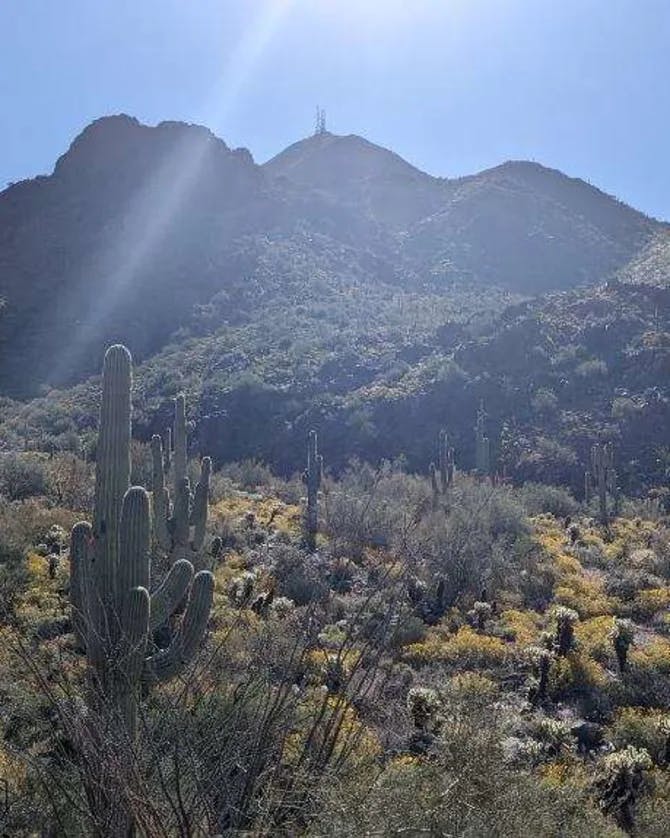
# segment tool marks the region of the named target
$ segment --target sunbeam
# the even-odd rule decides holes
[[[144,265],[161,244],[171,222],[191,188],[201,174],[203,162],[210,147],[208,142],[194,142],[191,132],[186,132],[175,144],[173,150],[164,157],[153,176],[143,184],[118,225],[120,230],[93,259],[95,263],[82,271],[82,278],[96,271],[105,275],[104,292],[97,297],[77,327],[76,336],[64,349],[52,370],[52,379],[57,381],[113,308],[116,301],[135,280]],[[224,61],[220,77],[214,83],[200,110],[205,124],[214,125],[222,123],[239,98],[253,72],[296,0],[271,0],[263,5],[238,46]]]

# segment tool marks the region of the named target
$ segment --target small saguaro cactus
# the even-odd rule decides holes
[[[434,462],[431,462],[429,466],[429,473],[431,482],[432,494],[432,498],[433,510],[437,509],[439,503],[440,491],[437,475],[437,470]]]
[[[187,473],[187,440],[184,396],[180,394],[175,401],[174,440],[174,454],[170,450],[172,435],[168,429],[165,451],[160,435],[153,435],[151,442],[153,477],[154,536],[160,548],[168,554],[171,563],[183,559],[189,560],[197,567],[201,567],[206,528],[211,462],[209,457],[202,458],[200,479],[192,494]],[[166,469],[172,460],[173,466],[173,500],[166,485]]]
[[[607,499],[608,491],[615,499],[615,514],[618,503],[617,477],[614,467],[614,452],[613,447],[610,443],[604,444],[598,443],[591,447],[591,477],[597,491],[599,508],[599,515],[601,523],[605,525],[609,522],[609,516]]]
[[[213,575],[206,571],[195,574],[191,563],[183,559],[175,562],[161,585],[150,594],[151,563],[150,544],[151,525],[149,496],[142,487],[129,487],[131,424],[131,357],[125,346],[110,346],[105,356],[102,381],[102,399],[97,453],[93,525],[82,521],[73,528],[70,547],[72,624],[77,638],[86,651],[89,677],[88,712],[90,735],[110,745],[117,741],[131,741],[135,738],[137,709],[143,689],[177,675],[195,653],[206,628],[213,595]],[[92,800],[106,826],[106,835],[128,835],[129,821],[119,789],[105,787],[112,782],[103,763],[100,768],[102,775],[93,781]],[[152,634],[186,598],[187,604],[181,623],[168,648],[156,651],[152,645]]]
[[[620,672],[623,674],[626,670],[628,653],[630,647],[633,643],[634,639],[634,627],[632,622],[627,619],[615,619],[614,625],[609,633],[609,638],[613,645],[616,654]]]
[[[482,399],[477,414],[477,419],[475,427],[475,463],[477,475],[481,477],[486,477],[490,475],[490,441],[486,433],[486,420],[487,416]]]
[[[318,452],[318,440],[316,430],[311,430],[308,435],[307,466],[302,478],[307,487],[307,505],[305,517],[305,541],[310,549],[314,549],[316,544],[316,537],[318,529],[318,493],[321,485],[323,470],[323,457]]]

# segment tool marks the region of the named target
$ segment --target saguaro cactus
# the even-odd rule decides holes
[[[449,446],[449,439],[446,429],[442,429],[439,434],[438,439],[438,461],[442,492],[445,493],[453,482],[455,468],[454,457],[454,449]]]
[[[70,545],[72,618],[74,630],[87,655],[89,680],[89,734],[107,744],[135,739],[137,707],[143,688],[176,675],[192,657],[204,633],[212,601],[214,576],[205,570],[194,576],[193,565],[184,559],[176,560],[162,584],[150,594],[150,538],[151,528],[149,496],[142,487],[129,487],[131,422],[131,357],[125,346],[110,346],[105,357],[96,468],[94,523],[80,522],[73,528]],[[91,794],[108,835],[127,835],[130,820],[122,802],[123,796],[102,764]],[[181,624],[167,649],[152,649],[152,634],[187,597],[188,602]]]
[[[180,394],[175,401],[174,440],[174,455],[170,450],[172,436],[168,428],[167,443],[164,451],[160,435],[153,435],[151,443],[153,474],[154,536],[160,548],[168,554],[172,563],[182,559],[188,559],[197,567],[201,567],[206,528],[211,462],[209,456],[202,459],[200,480],[192,494],[187,473],[187,440],[184,396]],[[173,502],[166,484],[166,471],[173,457]]]
[[[609,521],[609,515],[607,499],[608,491],[615,499],[615,513],[618,502],[617,478],[614,466],[614,452],[612,444],[602,444],[598,443],[591,447],[591,475],[597,491],[599,507],[599,515],[601,522],[606,525]]]
[[[477,419],[475,427],[475,461],[477,474],[481,477],[485,477],[490,475],[490,441],[486,433],[486,420],[487,416],[482,399],[477,414]]]
[[[305,539],[310,550],[315,548],[318,526],[318,494],[321,484],[323,469],[323,458],[318,452],[318,440],[316,431],[312,430],[308,434],[307,467],[303,475],[303,479],[307,487],[307,505],[305,519]]]

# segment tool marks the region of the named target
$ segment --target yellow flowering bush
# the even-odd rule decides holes
[[[633,648],[629,654],[629,662],[634,666],[647,670],[653,670],[665,674],[670,674],[670,640],[666,638],[658,636],[654,636],[650,641]]]
[[[632,605],[632,612],[637,619],[644,620],[648,620],[654,617],[654,615],[670,606],[670,587],[664,587],[660,588],[646,589],[639,590]]]
[[[661,710],[637,707],[622,707],[616,713],[610,729],[611,738],[617,749],[626,747],[630,745],[647,750],[655,761],[664,760],[666,747],[670,734],[670,714]]]
[[[503,633],[513,639],[519,644],[524,646],[536,643],[542,628],[543,618],[539,613],[531,610],[525,611],[514,609],[509,609],[501,613],[499,620],[500,627]]]
[[[468,626],[463,626],[454,634],[445,636],[445,631],[439,628],[431,630],[422,642],[408,645],[405,649],[405,657],[408,661],[419,665],[433,663],[440,663],[457,666],[463,668],[495,667],[507,662],[511,655],[510,647],[498,638],[478,633]]]
[[[608,681],[606,673],[600,665],[585,655],[579,652],[572,652],[566,656],[557,658],[552,662],[549,674],[549,693],[555,700],[571,693],[590,688],[602,688],[606,686]]]
[[[575,636],[579,646],[589,656],[602,663],[606,663],[611,659],[613,652],[612,641],[609,634],[614,625],[614,619],[610,616],[601,615],[580,622],[575,625]]]

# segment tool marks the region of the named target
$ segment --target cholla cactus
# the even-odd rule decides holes
[[[424,732],[429,732],[437,726],[438,720],[438,712],[440,708],[440,700],[437,691],[431,688],[421,687],[413,687],[408,692],[406,704],[413,722],[416,728]]]
[[[316,547],[316,537],[318,529],[318,495],[321,484],[323,471],[323,458],[318,452],[318,440],[316,431],[310,430],[308,438],[307,467],[303,475],[303,480],[307,486],[307,505],[305,517],[305,540],[308,547],[312,550]]]
[[[636,804],[644,790],[646,772],[652,768],[652,760],[647,750],[628,746],[623,750],[606,755],[601,762],[596,784],[599,795],[601,808],[608,814],[614,817],[620,827],[628,832],[632,831],[634,824],[634,812]]]
[[[153,435],[151,443],[153,474],[154,537],[160,548],[168,554],[171,563],[185,558],[199,568],[202,564],[202,551],[206,530],[211,462],[209,456],[202,459],[200,480],[192,494],[187,473],[187,439],[184,396],[180,394],[175,401],[173,476],[173,500],[166,486],[166,467],[171,461],[170,447],[172,435],[168,435],[165,452],[160,435]]]
[[[491,604],[485,601],[476,601],[473,606],[472,613],[477,628],[480,632],[484,632],[485,630],[487,620],[490,619],[492,612],[492,608]]]
[[[537,673],[537,686],[534,685],[529,696],[530,700],[535,704],[546,701],[551,665],[554,659],[554,654],[549,649],[539,646],[534,647],[529,647],[528,654],[533,665]]]
[[[556,634],[556,642],[557,654],[560,656],[566,656],[572,648],[574,643],[574,624],[578,621],[579,617],[578,613],[572,609],[561,606],[557,608],[554,615],[557,623]]]
[[[628,651],[634,640],[634,627],[632,622],[627,619],[616,619],[613,626],[608,635],[614,647],[620,671],[622,674],[626,671]]]
[[[571,743],[572,738],[569,724],[559,719],[543,717],[537,723],[534,730],[535,738],[542,743],[544,753],[549,756],[555,757],[568,748]]]
[[[206,629],[213,593],[213,575],[207,571],[194,575],[192,564],[183,559],[174,563],[163,583],[150,594],[151,569],[150,548],[151,522],[149,496],[142,487],[129,487],[131,423],[131,356],[124,346],[112,346],[105,355],[102,383],[102,399],[96,463],[95,501],[93,523],[81,522],[73,528],[70,547],[72,620],[75,633],[88,654],[90,733],[108,744],[123,740],[132,742],[135,736],[137,708],[143,690],[153,684],[177,675],[193,656]],[[108,834],[116,836],[128,833],[129,821],[118,789],[105,789],[110,778],[97,778],[91,793],[98,811],[102,808]],[[152,645],[152,634],[186,598],[188,602],[181,624],[167,649],[155,650]]]

